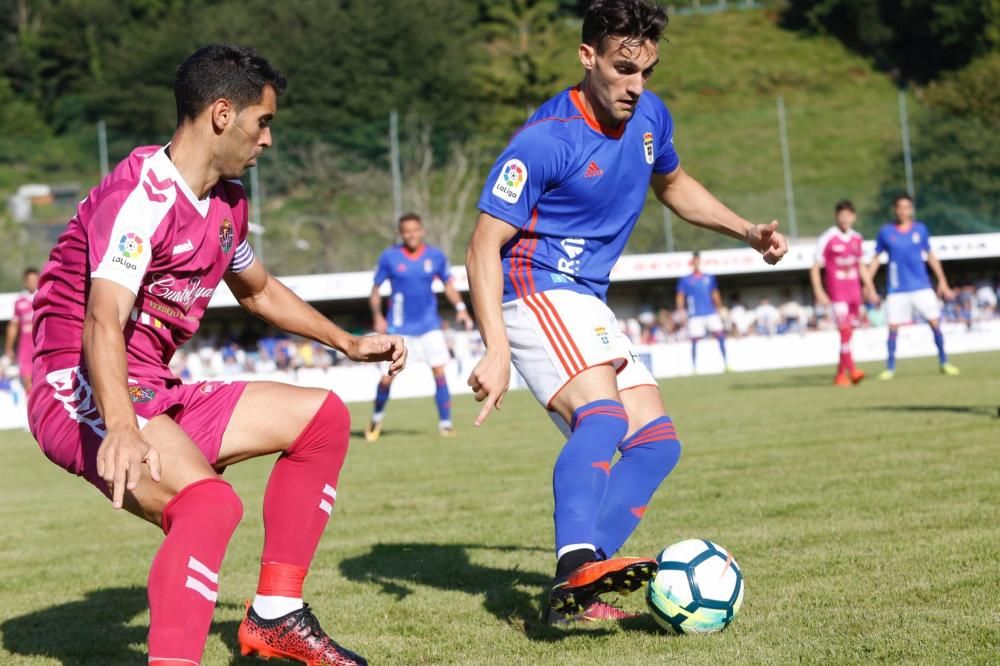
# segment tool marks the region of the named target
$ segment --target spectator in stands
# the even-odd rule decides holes
[[[803,309],[800,303],[794,299],[791,290],[785,290],[784,295],[784,300],[779,309],[781,322],[778,328],[779,333],[804,333]]]
[[[742,303],[738,294],[733,293],[730,298],[729,316],[731,333],[736,337],[742,337],[750,334],[755,321],[754,313],[748,310]]]
[[[766,335],[770,336],[776,334],[781,320],[781,316],[779,311],[770,301],[767,297],[762,297],[758,305],[755,310],[755,318],[757,333],[761,335]]]

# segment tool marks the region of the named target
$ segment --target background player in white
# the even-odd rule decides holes
[[[435,399],[439,417],[439,433],[447,438],[455,435],[451,417],[451,399],[445,371],[450,355],[438,312],[437,297],[432,288],[436,279],[443,284],[445,296],[456,310],[456,318],[468,331],[474,325],[461,296],[454,287],[447,258],[439,248],[425,244],[425,228],[422,220],[415,212],[400,216],[398,228],[402,243],[388,248],[380,255],[374,277],[374,283],[369,302],[376,332],[403,335],[411,360],[422,360],[430,365],[436,386]],[[373,413],[365,432],[366,441],[377,441],[381,433],[385,409],[394,375],[387,371],[378,383]],[[388,318],[382,314],[381,284],[388,279],[391,287]]]
[[[886,304],[889,329],[887,344],[887,367],[879,376],[879,380],[891,380],[895,374],[896,346],[899,326],[915,321],[915,315],[922,317],[930,326],[938,353],[940,371],[947,375],[959,375],[959,369],[948,362],[943,335],[939,325],[941,306],[937,296],[951,301],[955,296],[949,285],[941,264],[929,243],[929,231],[922,222],[915,220],[913,199],[906,195],[895,197],[893,204],[894,223],[886,224],[880,229],[876,242],[875,255],[868,269],[873,279],[877,273],[883,253],[887,258],[887,293]],[[936,294],[926,267],[933,272],[937,282]]]
[[[692,273],[681,278],[678,282],[676,296],[676,307],[681,316],[687,318],[686,329],[691,342],[692,371],[697,373],[697,350],[699,341],[710,334],[717,339],[725,370],[729,371],[725,341],[725,329],[719,312],[723,305],[715,276],[701,272],[700,252],[694,251],[691,262]]]
[[[731,211],[681,168],[673,144],[673,121],[663,102],[644,88],[660,58],[659,41],[668,20],[665,11],[648,0],[597,0],[586,12],[578,53],[585,74],[581,83],[544,103],[513,138],[495,164],[479,200],[480,215],[466,254],[474,308],[488,350],[468,379],[477,400],[485,402],[474,423],[481,425],[494,407],[502,407],[513,362],[535,396],[569,438],[557,460],[553,474],[556,574],[544,613],[549,621],[582,613],[590,619],[621,618],[597,597],[599,593],[636,590],[655,571],[655,560],[614,556],[638,524],[655,490],[678,461],[681,447],[654,380],[630,345],[604,301],[610,275],[644,206],[649,186],[660,201],[690,223],[745,241],[773,264],[782,258],[788,247],[776,224],[755,225]],[[616,449],[622,455],[612,467]]]

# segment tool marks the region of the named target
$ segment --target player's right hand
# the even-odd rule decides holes
[[[374,330],[378,333],[383,335],[387,334],[388,328],[387,320],[382,314],[378,314],[374,319]]]
[[[467,383],[472,389],[478,402],[485,402],[474,423],[477,427],[484,423],[492,409],[500,409],[505,395],[509,387],[510,373],[510,354],[488,353],[478,362],[471,374]]]
[[[97,471],[112,491],[113,508],[122,509],[125,490],[135,490],[142,476],[142,463],[148,464],[150,477],[155,481],[160,481],[160,463],[158,453],[143,437],[138,429],[129,428],[125,430],[109,431],[101,444],[97,453]]]

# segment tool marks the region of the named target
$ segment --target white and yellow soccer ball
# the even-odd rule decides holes
[[[721,546],[708,540],[690,539],[668,546],[657,557],[658,569],[656,575],[649,582],[646,591],[647,603],[657,623],[668,632],[680,634],[702,634],[720,631],[728,626],[739,612],[744,596],[744,580],[741,570],[730,552]]]

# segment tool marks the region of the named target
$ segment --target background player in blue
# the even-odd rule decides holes
[[[448,261],[442,250],[424,243],[425,229],[421,218],[412,212],[399,218],[398,229],[402,242],[386,249],[380,256],[375,271],[373,288],[369,299],[375,330],[381,333],[391,332],[403,336],[412,358],[423,360],[431,366],[436,386],[435,398],[439,415],[439,431],[442,436],[451,437],[455,434],[450,415],[451,403],[445,370],[450,354],[441,328],[436,295],[433,290],[434,280],[443,282],[445,295],[456,309],[456,319],[468,329],[472,329],[472,322],[462,298],[452,283]],[[373,414],[365,432],[366,441],[377,441],[381,433],[384,412],[394,377],[386,372],[378,384]],[[383,315],[380,287],[388,278],[391,288],[387,317]]]
[[[543,616],[549,622],[583,615],[590,619],[620,619],[624,612],[600,601],[600,593],[637,590],[655,571],[655,559],[614,557],[638,524],[655,490],[679,460],[680,446],[673,423],[666,414],[656,382],[640,360],[604,302],[610,274],[642,210],[650,185],[658,199],[690,223],[746,241],[773,264],[788,251],[776,223],[753,225],[727,208],[681,168],[673,144],[673,121],[661,99],[643,89],[659,59],[659,40],[668,20],[665,11],[648,0],[596,0],[584,17],[579,57],[585,71],[582,82],[546,101],[513,138],[493,167],[479,201],[480,214],[467,251],[467,267],[475,310],[488,351],[470,375],[469,384],[484,406],[474,422],[480,426],[494,407],[500,408],[509,385],[511,361],[568,439],[557,459],[553,473],[556,573]]]
[[[676,309],[687,317],[687,330],[691,343],[692,370],[697,373],[697,347],[700,340],[710,333],[717,339],[726,371],[729,371],[725,342],[725,332],[723,323],[719,313],[722,303],[715,276],[702,273],[700,269],[700,254],[694,251],[691,262],[693,272],[678,281],[676,299]]]
[[[886,302],[889,330],[887,368],[879,376],[880,381],[894,378],[896,345],[899,326],[914,321],[914,314],[918,314],[930,325],[938,352],[941,373],[958,376],[960,370],[948,362],[942,333],[939,324],[941,308],[937,295],[951,301],[954,297],[939,260],[929,246],[929,230],[923,223],[915,220],[913,200],[907,195],[897,196],[893,203],[895,222],[884,225],[878,233],[874,257],[868,270],[873,279],[879,268],[882,254],[888,255],[887,295]],[[926,266],[931,268],[937,281],[937,294],[932,286]]]

